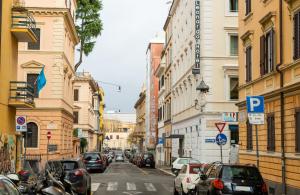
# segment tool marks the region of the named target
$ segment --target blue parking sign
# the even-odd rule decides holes
[[[249,113],[264,113],[264,97],[262,96],[248,96],[246,97],[247,111]]]

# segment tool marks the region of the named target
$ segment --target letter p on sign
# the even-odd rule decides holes
[[[264,97],[262,96],[247,96],[246,102],[247,104],[247,112],[250,113],[264,113]]]

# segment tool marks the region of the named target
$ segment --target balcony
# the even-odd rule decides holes
[[[37,37],[35,34],[36,23],[33,17],[28,10],[24,7],[24,3],[21,2],[23,1],[18,0],[16,1],[15,1],[13,6],[12,9],[12,18],[11,31],[15,37],[16,37],[19,42],[37,42]]]
[[[34,88],[26,82],[11,81],[10,84],[10,90],[9,105],[14,107],[17,108],[34,108]]]

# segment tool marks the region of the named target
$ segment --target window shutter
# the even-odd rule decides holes
[[[270,139],[271,141],[270,134],[270,118],[268,115],[267,120],[267,150],[270,150],[270,142],[271,144]]]
[[[295,147],[296,151],[296,152],[300,152],[300,110],[298,110],[297,112],[296,110],[295,117],[295,132],[296,130],[295,140],[296,144],[295,142],[296,149]]]
[[[262,77],[265,73],[265,55],[266,57],[265,52],[265,37],[264,35],[260,37],[260,71]]]
[[[299,57],[299,27],[300,29],[299,22],[299,12],[297,12],[294,16],[294,60],[298,59]]]
[[[271,62],[270,60],[271,67],[270,71],[271,73],[274,69],[274,57],[275,43],[274,45],[275,39],[274,40],[275,34],[275,32],[273,28],[272,28],[270,32],[270,37],[271,41],[270,45],[271,43]]]

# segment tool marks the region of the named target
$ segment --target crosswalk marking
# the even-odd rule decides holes
[[[133,183],[126,182],[128,183],[126,183],[127,189],[127,191],[135,191],[136,189],[136,185]]]
[[[117,191],[118,186],[118,182],[109,182],[108,184],[107,191]]]
[[[146,187],[147,191],[156,191],[156,189],[152,183],[144,183],[145,187]]]
[[[92,183],[91,186],[91,190],[92,192],[96,192],[98,189],[100,185],[100,183]]]

